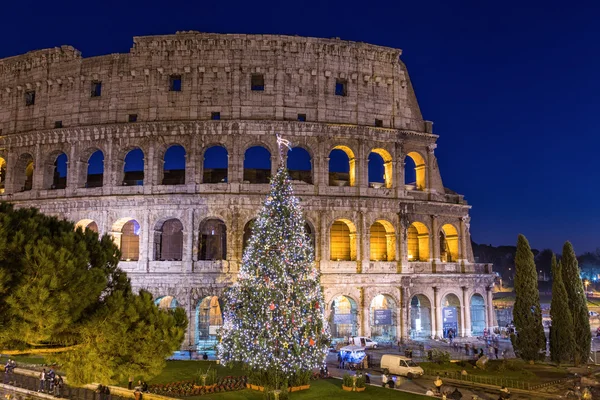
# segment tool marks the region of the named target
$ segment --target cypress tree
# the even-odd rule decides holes
[[[514,282],[516,298],[513,315],[516,331],[516,337],[511,338],[516,353],[524,360],[536,360],[540,359],[541,351],[545,349],[545,336],[543,328],[535,262],[528,242],[524,235],[519,235],[518,238],[515,260],[515,277]]]
[[[572,245],[568,241],[563,245],[562,264],[562,275],[568,298],[569,308],[572,314],[573,320],[573,329],[575,340],[575,345],[574,360],[576,365],[587,362],[589,355],[591,344],[591,330],[589,322],[589,313],[586,299],[577,259]]]
[[[556,257],[552,254],[551,268],[553,281],[552,290],[552,296],[550,314],[552,322],[552,326],[550,332],[550,344],[551,360],[558,363],[570,361],[572,359],[575,348],[575,342],[573,330],[573,320],[571,312],[569,308],[568,297],[562,277],[562,268],[561,263],[556,263]]]

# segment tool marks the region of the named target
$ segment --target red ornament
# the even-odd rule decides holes
[[[312,338],[309,340],[309,342],[310,346],[314,346],[315,342]]]
[[[319,301],[315,302],[315,309],[319,309],[319,302],[317,302]]]
[[[275,308],[275,307],[274,303],[271,303],[269,306],[269,308],[272,312]]]

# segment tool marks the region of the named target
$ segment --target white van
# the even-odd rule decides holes
[[[409,378],[418,377],[424,375],[424,370],[409,358],[403,356],[397,355],[384,354],[381,358],[381,368],[384,372],[386,371],[393,375],[405,376]]]
[[[350,345],[361,346],[366,348],[367,349],[376,349],[378,344],[370,338],[362,336],[356,336],[350,338],[349,342]]]

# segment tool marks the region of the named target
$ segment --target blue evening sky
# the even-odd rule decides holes
[[[598,231],[600,227],[600,189],[598,148],[600,144],[598,113],[600,89],[600,3],[573,1],[416,1],[370,2],[351,0],[332,2],[281,1],[277,2],[243,1],[31,1],[3,3],[0,30],[0,58],[36,49],[70,44],[88,56],[129,51],[134,35],[168,34],[180,30],[231,33],[266,33],[339,38],[401,48],[425,118],[434,121],[434,132],[440,135],[436,152],[445,186],[465,195],[473,206],[471,230],[475,242],[493,244],[514,244],[518,233],[526,234],[533,247],[559,250],[564,240],[572,240],[578,253],[600,247]]]

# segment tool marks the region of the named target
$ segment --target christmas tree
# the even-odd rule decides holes
[[[329,333],[323,313],[324,302],[319,273],[314,264],[314,252],[304,227],[305,223],[299,201],[294,195],[287,171],[282,163],[271,183],[271,189],[252,227],[252,233],[245,250],[237,282],[227,291],[223,325],[217,350],[219,357],[224,364],[240,362],[247,368],[254,383],[274,390],[287,389],[288,380],[307,375],[312,369],[323,366],[330,340]]]

